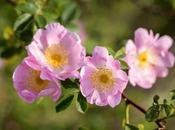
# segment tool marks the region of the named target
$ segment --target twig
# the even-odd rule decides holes
[[[146,110],[142,108],[142,107],[135,103],[124,95],[123,93],[122,96],[122,97],[125,101],[126,102],[129,104],[130,104],[136,108],[141,112],[144,114],[146,114]]]
[[[146,114],[146,110],[134,102],[128,98],[123,94],[122,95],[123,100],[124,99],[126,103],[131,105],[137,109],[144,114]],[[165,121],[163,120],[158,120],[160,119],[156,120],[155,122],[160,129],[165,129]]]

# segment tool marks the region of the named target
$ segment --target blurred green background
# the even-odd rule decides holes
[[[0,49],[1,55],[4,47],[19,47],[19,43],[22,46],[19,54],[14,53],[13,55],[5,58],[0,58],[0,130],[78,130],[79,127],[84,127],[90,130],[122,130],[122,123],[124,115],[124,104],[123,102],[118,106],[113,109],[109,107],[98,107],[93,105],[89,105],[89,108],[86,114],[82,114],[78,113],[75,107],[75,103],[72,103],[71,107],[64,111],[59,113],[55,113],[55,104],[48,98],[46,98],[33,104],[27,104],[20,99],[14,89],[12,83],[12,74],[15,68],[21,61],[26,54],[24,47],[24,43],[15,38],[13,31],[12,31],[14,23],[19,14],[15,9],[16,3],[25,2],[25,0],[0,0]],[[45,5],[45,17],[48,22],[55,21],[55,15],[60,15],[60,13],[57,6],[62,7],[62,5],[56,5],[54,3],[61,4],[58,2],[63,1],[63,7],[66,8],[67,6],[66,2],[69,1],[69,7],[71,2],[76,5],[80,12],[81,12],[79,20],[75,20],[71,23],[74,23],[80,27],[77,31],[84,38],[83,43],[86,47],[88,52],[90,53],[93,47],[97,45],[108,46],[116,50],[125,45],[127,39],[133,38],[134,30],[140,27],[144,27],[160,33],[160,35],[168,34],[175,40],[175,0],[76,0],[72,2],[71,0],[47,0],[47,5]],[[152,104],[152,97],[156,94],[161,95],[161,98],[168,98],[169,91],[175,88],[175,67],[169,70],[169,74],[166,78],[158,79],[152,89],[146,90],[136,87],[129,86],[125,91],[125,94],[140,105],[147,109]],[[145,130],[150,130],[154,129],[156,125],[153,123],[149,123],[144,120],[144,115],[133,108],[132,107],[130,112],[131,116],[130,119],[133,124],[145,124]],[[168,130],[174,130],[175,128],[174,124],[175,119],[168,119]],[[175,45],[170,49],[175,53]],[[73,25],[67,27],[74,30]],[[29,34],[25,34],[26,38]],[[11,50],[6,52],[11,53]]]

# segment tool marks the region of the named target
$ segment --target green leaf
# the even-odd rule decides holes
[[[167,117],[168,116],[173,112],[171,111],[175,111],[174,110],[170,105],[164,104],[163,104],[163,107],[165,111]]]
[[[67,24],[80,16],[80,10],[78,9],[76,4],[75,3],[71,3],[67,5],[62,14],[61,17],[62,20],[64,25],[68,25]]]
[[[175,95],[173,95],[172,98],[172,100],[175,100]]]
[[[14,25],[15,34],[17,38],[21,40],[27,42],[25,43],[29,43],[32,39],[33,35],[34,23],[33,25],[34,21],[33,18],[31,14],[25,13],[27,14],[24,14],[18,17]]]
[[[25,30],[25,28],[31,21],[33,19],[31,14],[27,13],[20,15],[15,22],[14,27],[14,31],[20,31],[20,32],[24,30]]]
[[[17,11],[19,11],[25,13],[35,14],[36,13],[38,8],[35,4],[36,3],[30,3],[32,2],[29,3],[28,1],[27,3],[23,3],[16,6],[18,7],[16,7]]]
[[[140,129],[135,126],[130,124],[129,124],[125,124],[125,130],[138,130]]]
[[[0,50],[2,48],[6,48],[8,44],[6,40],[4,39],[0,39]]]
[[[119,60],[121,65],[121,67],[123,70],[127,70],[128,68],[128,64],[123,60]]]
[[[145,115],[146,120],[149,122],[156,121],[154,120],[158,119],[160,111],[160,106],[158,105],[154,105],[150,107],[147,111]]]
[[[87,39],[86,41],[85,39],[85,44],[84,45],[86,49],[86,53],[89,57],[90,56],[95,46],[96,46],[95,41],[94,41],[91,39]]]
[[[81,113],[85,113],[86,112],[88,107],[86,99],[81,93],[82,92],[79,92],[77,98],[76,104],[77,110]]]
[[[72,89],[76,90],[79,89],[79,85],[77,80],[69,79],[64,80],[66,81],[61,81],[62,88],[63,87],[66,89]]]
[[[110,55],[115,56],[115,52],[112,48],[108,47],[106,47]]]
[[[164,104],[162,104],[162,108],[164,112],[166,115],[164,116],[168,117],[174,114],[175,110],[174,106],[171,104],[170,105],[166,103],[168,102],[165,100],[164,99]]]
[[[78,26],[74,23],[69,23],[66,27],[69,29],[74,32],[78,31]]]
[[[142,124],[138,124],[138,126],[139,130],[144,130],[144,125]]]
[[[47,23],[46,19],[41,15],[36,15],[35,18],[36,23],[39,28],[43,28]]]
[[[20,40],[27,42],[26,43],[26,44],[30,44],[29,43],[32,39],[33,38],[33,34],[32,30],[27,30],[18,34]]]
[[[171,100],[175,100],[175,90],[171,90],[173,91],[170,91],[171,96]]]
[[[65,97],[62,97],[62,98],[58,103],[56,106],[56,112],[60,112],[64,110],[69,107],[73,100],[74,96],[75,95],[69,95]]]
[[[115,54],[114,58],[119,58],[117,59],[122,58],[125,56],[125,48],[123,47],[119,49]]]
[[[3,58],[9,58],[16,54],[21,52],[22,48],[20,47],[8,47],[2,51],[0,56]]]

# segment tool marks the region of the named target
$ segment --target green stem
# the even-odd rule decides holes
[[[124,121],[125,125],[124,123],[125,129],[125,130],[129,130],[127,126],[127,124],[130,124],[129,117],[129,113],[130,105],[126,100],[125,105],[125,123]]]
[[[129,121],[129,110],[130,106],[126,101],[126,105],[125,112],[126,110],[125,115],[125,123],[127,124],[131,123]]]

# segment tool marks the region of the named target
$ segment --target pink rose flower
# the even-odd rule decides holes
[[[28,65],[33,68],[37,65],[36,64],[40,66],[41,68],[42,77],[49,79],[48,75],[52,76],[50,77],[55,77],[61,80],[72,77],[78,77],[79,75],[78,71],[77,71],[82,65],[84,58],[85,54],[85,50],[83,46],[81,45],[81,41],[78,35],[72,32],[71,32],[58,23],[53,23],[48,25],[47,25],[45,29],[39,29],[34,36],[33,39],[32,43],[26,47],[29,55],[35,58],[34,62],[28,61]]]
[[[155,82],[157,77],[166,77],[168,73],[168,67],[173,67],[175,59],[173,53],[169,52],[169,48],[171,47],[173,42],[172,38],[166,35],[159,38],[159,34],[154,35],[152,31],[148,32],[145,28],[140,28],[135,31],[135,37],[134,41],[130,40],[129,39],[126,45],[126,62],[128,63],[129,67],[129,79],[131,83],[133,86],[138,85],[143,88],[151,88]]]
[[[53,81],[45,80],[41,79],[40,76],[40,71],[32,69],[25,63],[25,59],[20,65],[18,65],[13,74],[13,80],[14,86],[17,91],[19,96],[25,101],[29,103],[31,103],[33,102],[40,97],[44,96],[48,96],[52,97],[53,101],[57,101],[59,98],[61,94],[61,90],[60,85],[57,81],[53,79]]]
[[[127,74],[123,71],[121,69],[119,61],[114,59],[110,54],[109,56],[107,49],[103,47],[100,47],[96,46],[93,52],[92,57],[87,57],[85,63],[80,72],[80,89],[84,97],[86,97],[88,102],[91,104],[95,104],[100,106],[104,106],[109,104],[112,107],[114,107],[120,103],[121,99],[122,92],[123,92],[127,85],[128,79]]]

